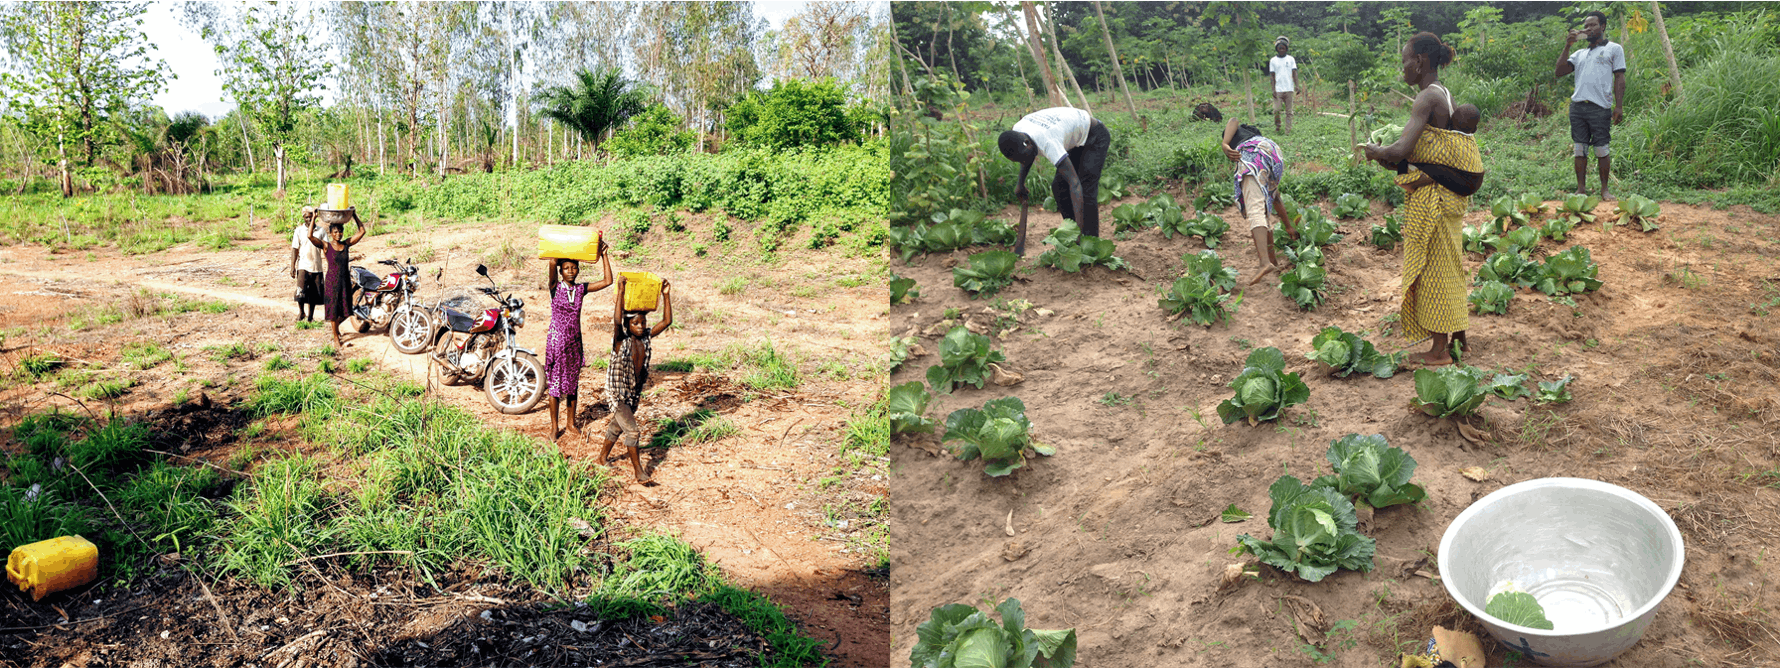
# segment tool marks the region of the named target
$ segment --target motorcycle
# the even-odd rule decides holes
[[[490,282],[490,286],[477,288],[478,292],[495,300],[498,308],[483,308],[480,313],[472,312],[481,306],[472,300],[446,300],[435,306],[432,365],[444,385],[482,382],[488,402],[504,414],[517,414],[529,411],[542,399],[545,389],[544,372],[535,352],[518,346],[516,330],[525,323],[523,300],[511,294],[502,295],[489,276],[485,265],[478,265],[476,271]]]
[[[411,260],[406,264],[391,260],[382,260],[377,263],[394,268],[396,272],[383,276],[357,265],[351,268],[354,281],[359,290],[351,311],[357,322],[357,330],[362,333],[374,328],[385,329],[397,350],[406,354],[414,354],[424,350],[428,341],[427,336],[431,329],[425,309],[417,305],[415,295],[418,285],[418,268],[413,265]]]

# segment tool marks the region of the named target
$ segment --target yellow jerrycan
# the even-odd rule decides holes
[[[327,196],[325,208],[331,210],[345,210],[349,208],[349,189],[347,184],[339,183],[332,183],[327,186]]]
[[[539,259],[554,258],[572,259],[584,262],[596,262],[600,259],[599,252],[601,232],[593,228],[580,226],[556,225],[544,225],[539,227]]]
[[[97,547],[82,536],[74,535],[55,538],[18,547],[12,551],[8,559],[6,569],[9,580],[31,594],[35,602],[49,594],[81,586],[94,581],[97,575]]]
[[[663,279],[650,272],[618,272],[626,281],[624,300],[624,311],[654,311],[657,307]]]

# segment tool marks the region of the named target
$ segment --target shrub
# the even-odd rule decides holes
[[[686,152],[696,140],[696,133],[690,130],[681,130],[683,121],[664,105],[658,104],[631,119],[631,124],[615,133],[603,146],[615,156],[626,157],[661,155]]]
[[[848,113],[846,92],[830,78],[813,82],[796,79],[778,79],[769,91],[749,91],[726,111],[726,126],[731,136],[740,143],[778,149],[859,141],[861,126],[859,115]]]

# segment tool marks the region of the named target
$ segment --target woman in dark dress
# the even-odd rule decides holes
[[[366,235],[369,226],[357,217],[356,212],[352,212],[352,221],[358,224],[358,230],[352,238],[344,239],[344,223],[330,224],[326,242],[320,242],[311,237],[311,242],[322,249],[326,265],[326,273],[324,279],[324,304],[325,318],[329,322],[335,346],[341,348],[351,345],[342,342],[338,326],[351,312],[352,287],[350,269],[350,247],[357,244]]]

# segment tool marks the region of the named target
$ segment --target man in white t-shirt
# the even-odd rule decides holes
[[[1560,78],[1574,72],[1574,92],[1571,98],[1570,113],[1574,168],[1578,193],[1586,193],[1587,151],[1591,146],[1598,160],[1601,187],[1598,193],[1602,199],[1612,201],[1608,191],[1611,160],[1609,150],[1611,125],[1622,123],[1626,64],[1623,47],[1606,39],[1606,15],[1598,10],[1587,13],[1581,29],[1568,31],[1565,52],[1581,38],[1587,37],[1587,47],[1573,52],[1556,63],[1556,76]]]
[[[313,320],[315,307],[323,303],[323,274],[325,270],[324,257],[321,249],[307,240],[305,236],[311,236],[318,240],[325,240],[325,231],[314,225],[315,206],[306,206],[301,209],[302,222],[293,229],[290,273],[295,282],[295,298],[299,310],[298,321]]]
[[[1276,56],[1270,59],[1268,69],[1274,79],[1274,112],[1276,131],[1281,134],[1290,135],[1293,123],[1295,93],[1298,87],[1297,66],[1294,56],[1288,55],[1289,39],[1284,36],[1278,36],[1275,42]]]
[[[1015,193],[1022,201],[1022,219],[1015,245],[1015,253],[1023,255],[1025,237],[1024,208],[1029,193],[1025,185],[1030,168],[1037,156],[1041,153],[1056,166],[1056,175],[1052,182],[1053,194],[1063,218],[1075,221],[1083,234],[1098,237],[1098,183],[1110,144],[1110,135],[1104,124],[1094,119],[1085,111],[1068,107],[1057,107],[1038,111],[1026,116],[999,137],[998,144],[1003,155],[1021,165]]]

